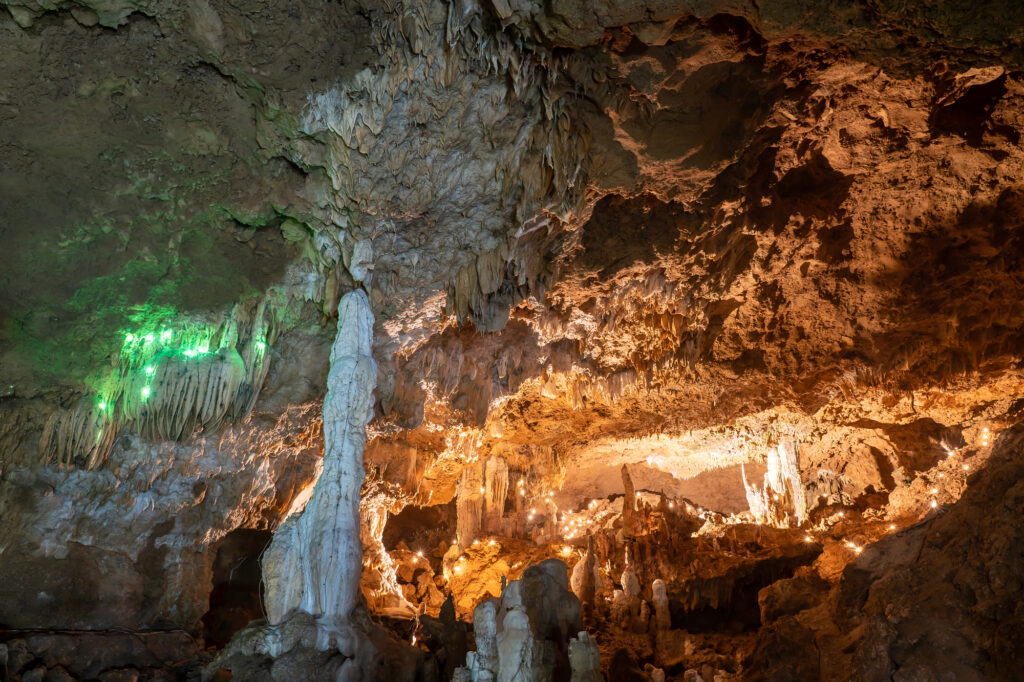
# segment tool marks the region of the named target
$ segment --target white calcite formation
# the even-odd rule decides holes
[[[454,680],[470,679],[474,682],[537,682],[554,679],[556,671],[572,671],[572,679],[582,682],[601,679],[599,671],[600,660],[596,644],[582,629],[582,614],[580,602],[569,589],[568,570],[562,561],[551,559],[527,569],[520,580],[510,582],[499,597],[484,601],[475,609],[473,622],[477,651],[468,655],[466,667],[455,672]]]
[[[300,515],[290,517],[276,533],[263,561],[263,572],[266,589],[265,604],[270,625],[279,625],[299,611],[317,617],[318,630],[317,647],[323,650],[330,646],[332,636],[338,636],[338,647],[345,655],[354,655],[354,651],[345,651],[349,620],[358,598],[360,577],[362,567],[358,510],[360,489],[364,476],[362,457],[366,438],[365,427],[371,416],[376,367],[371,355],[373,316],[365,293],[359,290],[344,295],[338,307],[338,333],[332,349],[327,392],[323,406],[325,448],[323,470],[310,501]]]
[[[748,503],[751,513],[758,523],[770,524],[779,527],[800,526],[806,518],[807,512],[805,493],[798,464],[797,448],[794,443],[786,441],[768,450],[766,470],[763,489],[747,482],[745,471],[741,466],[741,473]]]
[[[569,659],[572,672],[571,677],[571,682],[600,682],[604,679],[600,671],[600,654],[596,640],[585,631],[580,631],[578,636],[569,641]]]

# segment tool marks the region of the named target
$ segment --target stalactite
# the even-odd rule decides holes
[[[502,522],[508,490],[508,467],[504,458],[499,456],[491,456],[486,462],[485,466],[484,505],[483,513],[485,531],[492,533],[502,533]]]
[[[745,474],[745,468],[741,465],[741,476],[750,512],[758,523],[770,524],[779,527],[800,526],[807,518],[805,493],[798,464],[797,446],[791,442],[785,442],[768,450],[763,488],[758,488],[756,484],[749,483]]]
[[[636,499],[634,486],[626,464],[622,464],[621,473],[625,494],[623,499],[622,522],[622,537],[627,539],[633,537],[636,531],[636,508],[635,510]]]
[[[460,546],[467,547],[476,539],[482,527],[484,515],[484,502],[485,498],[484,477],[480,466],[475,463],[465,467],[458,481],[456,491],[457,533],[457,539]]]
[[[57,410],[46,423],[39,445],[40,458],[45,462],[55,460],[62,465],[81,464],[91,469],[103,463],[114,441],[124,428],[133,428],[144,439],[182,440],[192,435],[198,426],[209,432],[217,430],[226,420],[239,421],[251,412],[269,368],[267,348],[276,336],[275,326],[267,319],[273,317],[263,299],[253,315],[239,305],[222,324],[189,323],[178,329],[165,329],[127,335],[115,369],[111,375],[101,381],[98,396],[84,398],[71,410]],[[245,328],[247,335],[243,342],[239,341],[239,328]]]

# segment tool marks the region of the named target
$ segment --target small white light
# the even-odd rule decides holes
[[[423,557],[423,552],[421,551],[417,551],[416,554],[419,557]]]
[[[934,495],[938,494],[938,490],[937,488],[932,488],[931,493],[933,495]]]
[[[861,553],[863,548],[861,547],[856,547],[854,550],[857,554]]]
[[[485,488],[483,487],[480,488],[480,493],[483,494],[485,493]]]
[[[805,543],[806,542],[812,542],[813,540],[812,536],[808,535],[804,538]]]
[[[490,546],[494,546],[496,543],[497,542],[493,539],[491,539],[488,544]]]
[[[937,501],[933,499],[932,499],[930,503],[930,505],[932,508],[936,508],[937,506]]]
[[[889,529],[891,530],[895,530],[896,528],[895,524],[890,524]]]
[[[969,465],[965,463],[962,467],[964,471],[970,470],[969,469]]]

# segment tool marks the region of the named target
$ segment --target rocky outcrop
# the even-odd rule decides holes
[[[500,596],[484,601],[474,611],[474,634],[477,649],[467,657],[467,668],[471,679],[475,681],[523,682],[573,678],[582,681],[600,680],[597,650],[590,636],[582,631],[581,604],[569,589],[567,568],[561,561],[552,559],[526,569],[520,579],[507,583]]]
[[[846,566],[830,597],[825,598],[805,579],[795,578],[762,593],[762,608],[774,614],[789,613],[760,632],[752,666],[757,679],[775,679],[784,674],[813,674],[823,679],[942,679],[945,675],[965,680],[1015,679],[1020,665],[1012,652],[1021,645],[1022,615],[1014,606],[1022,579],[1021,529],[1020,516],[1024,499],[1021,492],[1024,469],[1024,425],[1018,424],[998,437],[990,463],[983,471],[972,475],[963,498],[948,507],[937,507],[923,521],[870,545]],[[812,661],[805,656],[806,647],[817,647],[823,654]],[[834,636],[838,632],[850,632],[847,639]]]

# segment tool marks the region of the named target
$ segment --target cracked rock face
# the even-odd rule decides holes
[[[407,675],[527,675],[500,660],[527,657],[538,679],[716,679],[811,677],[1013,679],[1021,584],[1014,549],[1024,349],[1023,18],[1017,3],[823,3],[789,0],[763,7],[710,0],[619,3],[441,0],[298,2],[7,1],[0,10],[0,576],[1,669],[12,679],[158,678],[179,660],[215,679],[220,666],[259,680],[356,674],[344,630],[369,647],[360,662],[389,660]],[[466,621],[553,557],[567,564],[584,599],[582,620],[559,634],[555,657],[537,627],[558,614],[530,607],[489,616],[495,634],[466,659]],[[265,617],[278,638],[246,628],[213,666],[209,625]],[[104,657],[82,662],[93,641],[104,641]],[[265,587],[241,576],[261,565]],[[370,627],[363,606],[391,629]]]

